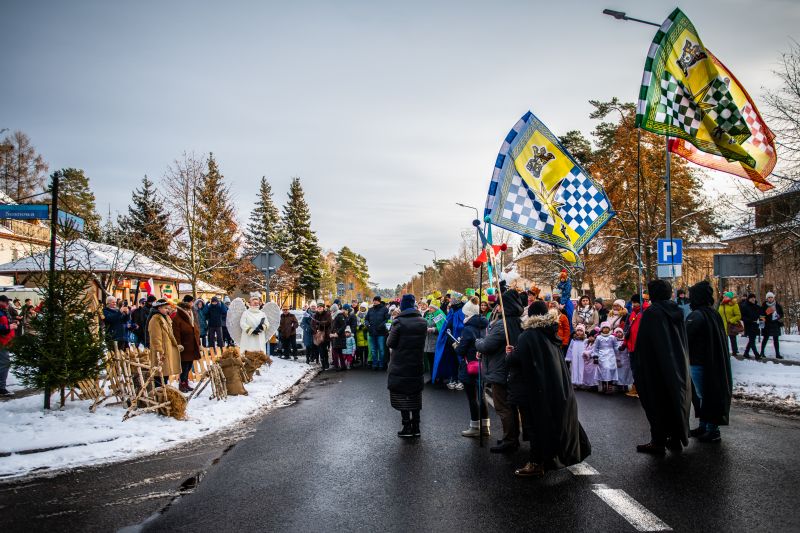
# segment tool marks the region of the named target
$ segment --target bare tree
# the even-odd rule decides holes
[[[789,50],[781,55],[779,69],[773,73],[783,82],[779,89],[772,91],[766,91],[764,98],[767,104],[767,111],[765,115],[769,120],[770,127],[776,134],[776,144],[780,156],[781,168],[785,170],[780,174],[772,174],[772,181],[777,178],[779,190],[782,182],[797,183],[800,179],[800,124],[800,44],[793,40]]]
[[[27,197],[33,194],[40,192],[44,185],[48,166],[41,155],[37,153],[28,136],[20,131],[15,131],[0,142],[0,182],[3,192],[16,200]]]

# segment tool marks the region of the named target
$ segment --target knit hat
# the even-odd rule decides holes
[[[734,292],[730,291],[726,292],[724,294],[725,297],[730,299],[734,298],[735,295]]]
[[[403,295],[401,300],[400,307],[401,312],[410,309],[414,309],[416,302],[415,297],[412,293]]]
[[[625,304],[624,300],[620,299],[618,299],[613,302],[613,305],[617,305],[622,308],[626,307],[625,306]]]
[[[352,333],[352,331],[350,327],[351,326],[346,326],[345,331],[345,333]]]
[[[606,321],[602,323],[601,324],[600,326],[601,330],[606,328],[611,329],[610,323],[607,321]]]
[[[479,304],[474,304],[471,300],[466,302],[462,308],[462,311],[466,319],[467,319],[479,313],[480,311]]]
[[[225,296],[223,300],[224,303],[227,304],[231,303],[231,300],[229,296]]]
[[[600,303],[601,305],[605,302],[604,301],[601,297],[597,297],[595,300],[595,303]]]
[[[585,326],[582,324],[577,324],[579,325],[575,326],[575,332],[580,331],[585,333]]]
[[[346,303],[342,307],[342,309],[348,311],[352,310],[352,306],[351,305]]]
[[[324,300],[320,299],[316,302],[318,306],[322,306],[326,304],[325,303]]]
[[[337,304],[335,303],[330,306],[330,310],[331,314],[334,314],[338,312],[339,310],[339,308]]]
[[[772,291],[766,293],[766,298],[774,298],[775,296],[774,292],[770,292]]]
[[[620,327],[618,327],[614,329],[613,332],[615,335],[619,332],[620,333],[624,333],[624,330]]]
[[[381,296],[377,295],[373,297],[373,302],[381,302]]]

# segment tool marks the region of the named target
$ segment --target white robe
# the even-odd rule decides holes
[[[630,363],[630,354],[625,347],[625,342],[621,341],[619,344],[618,357],[621,364],[617,369],[617,384],[621,386],[629,386],[634,384],[634,380]]]
[[[242,333],[239,345],[242,355],[245,351],[262,352],[266,352],[266,343],[267,341],[265,332],[269,327],[269,323],[264,312],[257,308],[250,308],[244,311],[240,319],[240,325]],[[263,318],[264,324],[259,334],[253,334],[254,329],[257,328]]]
[[[584,366],[583,353],[586,347],[586,343],[585,339],[579,339],[575,338],[570,342],[566,356],[566,360],[571,362],[570,368],[571,372],[571,381],[573,385],[577,385],[579,386],[584,384]]]
[[[613,335],[598,335],[593,346],[592,357],[598,356],[598,364],[596,368],[595,378],[599,381],[617,381],[617,359],[618,351],[617,346],[619,342]]]

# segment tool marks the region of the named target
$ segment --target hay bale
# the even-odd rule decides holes
[[[188,402],[185,396],[177,389],[171,386],[167,385],[156,389],[156,396],[159,402],[169,402],[169,408],[160,408],[158,413],[165,416],[170,416],[178,420],[186,420],[186,409]]]
[[[228,346],[223,349],[220,359],[241,358],[240,352],[238,347],[234,346]]]
[[[246,395],[248,394],[243,384],[241,375],[244,365],[243,361],[238,356],[238,349],[236,357],[230,356],[221,358],[218,364],[222,369],[225,380],[225,384],[228,395]]]
[[[259,374],[258,369],[265,363],[272,364],[271,358],[262,351],[245,351],[244,356],[244,371],[246,375],[246,381],[252,381],[252,376],[255,374]]]

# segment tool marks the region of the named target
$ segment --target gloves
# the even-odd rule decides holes
[[[260,322],[256,328],[254,328],[252,333],[253,335],[257,335],[261,333],[264,329],[265,318],[262,318]]]

